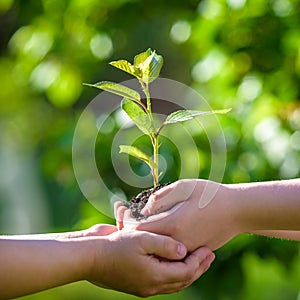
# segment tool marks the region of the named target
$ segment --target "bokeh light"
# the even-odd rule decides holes
[[[176,43],[180,44],[186,42],[189,38],[191,34],[191,28],[190,24],[186,21],[177,21],[172,27],[170,32],[170,36],[172,40]]]

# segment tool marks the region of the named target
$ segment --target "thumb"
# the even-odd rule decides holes
[[[97,224],[87,229],[86,232],[85,236],[104,236],[109,235],[116,231],[118,231],[117,227],[112,225],[104,224]]]
[[[142,247],[146,254],[152,254],[164,258],[171,260],[180,260],[184,258],[187,254],[187,250],[185,246],[181,243],[168,236],[165,236],[147,232],[144,232],[143,238],[141,239]]]

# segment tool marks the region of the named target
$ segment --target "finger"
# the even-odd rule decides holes
[[[117,218],[117,212],[118,208],[124,206],[124,203],[122,201],[118,201],[114,203],[114,216],[116,220]]]
[[[196,250],[189,255],[185,258],[184,262],[165,262],[169,264],[168,271],[173,273],[173,282],[181,282],[184,284],[188,285],[200,277],[209,267],[215,256],[214,255],[209,248],[205,247],[201,247]]]
[[[206,259],[202,261],[199,267],[192,280],[193,281],[197,280],[200,277],[210,268],[210,266],[214,260],[215,259],[215,255],[213,253],[206,257]]]
[[[141,213],[146,216],[150,216],[151,215],[160,213],[164,211],[168,210],[178,203],[187,200],[191,195],[195,189],[197,181],[195,180],[180,180],[165,187],[159,190],[150,196],[146,206],[142,209]]]
[[[153,290],[151,294],[148,295],[151,296],[161,294],[170,294],[178,292],[188,287],[191,283],[187,283],[183,281],[179,281],[177,282],[162,284],[161,282],[155,286],[155,290]]]
[[[123,224],[122,220],[118,215],[118,210],[122,207],[124,207],[124,203],[122,201],[118,201],[114,203],[114,216],[116,220],[116,225],[119,231],[120,230],[123,228]]]
[[[170,237],[147,232],[144,232],[141,238],[141,245],[145,254],[153,254],[157,256],[171,260],[178,260],[182,259],[186,256],[187,250],[185,246],[181,243],[177,241]]]
[[[195,253],[196,256],[200,255],[201,260],[199,265],[195,264],[197,259],[190,258],[188,263],[186,266],[186,271],[181,265],[179,268],[179,274],[175,280],[176,282],[168,283],[161,287],[159,293],[162,294],[166,294],[178,292],[188,287],[195,281],[201,277],[209,268],[215,257],[215,255],[211,252],[208,256],[203,259],[204,253]],[[175,264],[179,266],[180,262],[174,262],[170,264]],[[176,274],[176,270],[174,270],[172,274]],[[195,252],[199,250],[198,248]],[[203,251],[198,251],[201,252]]]
[[[124,206],[120,206],[117,208],[116,215],[116,220],[118,229],[121,230],[124,226],[123,222],[124,216],[124,212],[128,209]]]
[[[107,224],[97,224],[86,230],[85,236],[104,236],[109,235],[118,230],[116,226]]]
[[[197,267],[196,271],[191,279],[193,282],[197,279],[208,270],[211,264],[214,260],[215,258],[215,254],[207,247],[200,247],[193,252],[186,258],[185,263],[189,266],[197,266]]]
[[[184,262],[158,261],[157,264],[156,269],[159,270],[159,282],[164,283],[164,284],[159,286],[159,293],[167,293],[176,292],[181,290],[189,286],[203,274],[209,267],[215,256],[207,247],[203,247],[196,250],[186,258]]]
[[[185,263],[190,264],[190,263],[199,265],[201,263],[209,256],[211,255],[215,255],[213,253],[208,247],[204,246],[197,249],[191,253],[189,255],[185,260]]]

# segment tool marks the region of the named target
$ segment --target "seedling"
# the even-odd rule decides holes
[[[127,145],[120,145],[120,153],[125,153],[145,162],[150,167],[153,178],[153,183],[154,187],[159,185],[159,142],[159,137],[163,128],[168,125],[186,121],[203,115],[222,114],[227,113],[230,109],[217,110],[211,111],[185,110],[179,110],[168,115],[164,121],[158,125],[155,124],[151,106],[151,98],[149,90],[149,84],[158,78],[161,69],[163,65],[163,57],[150,49],[135,56],[133,64],[125,60],[113,61],[109,64],[124,71],[137,78],[138,81],[146,98],[146,104],[143,103],[140,93],[123,85],[117,83],[106,81],[102,81],[95,84],[84,84],[122,96],[121,107],[140,130],[150,138],[153,150],[153,154],[151,157],[136,147]]]

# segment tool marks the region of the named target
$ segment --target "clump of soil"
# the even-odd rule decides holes
[[[167,184],[160,184],[157,186],[147,190],[143,191],[135,197],[130,200],[131,201],[125,202],[124,201],[124,206],[128,207],[127,208],[131,209],[131,216],[137,220],[137,221],[148,218],[146,217],[140,213],[141,211],[147,203],[149,198],[153,193],[167,185],[171,184],[169,183],[165,183]]]

